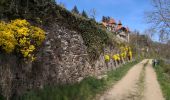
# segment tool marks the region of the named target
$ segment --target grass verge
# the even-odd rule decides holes
[[[112,84],[112,83],[117,81],[121,79],[127,72],[132,66],[138,63],[138,61],[133,61],[121,66],[121,67],[116,70],[115,70],[108,72],[107,76],[109,76],[105,79],[97,79],[93,77],[89,77],[85,79],[79,83],[78,83],[71,85],[53,86],[46,86],[44,89],[40,90],[35,90],[27,93],[18,99],[23,100],[92,100],[96,95],[96,94],[100,93],[105,90],[108,89],[106,88]]]
[[[157,74],[158,80],[160,84],[162,91],[166,100],[170,100],[170,73],[167,73],[170,71],[169,68],[170,65],[166,64],[165,63],[163,60],[160,60],[159,63],[159,65],[155,67],[155,70]]]
[[[138,86],[137,96],[138,100],[142,100],[142,99],[144,96],[144,91],[145,85],[144,87],[145,82],[144,84],[145,74],[145,69],[149,62],[149,60],[145,63],[144,64],[142,70],[140,74],[139,80],[137,84]]]

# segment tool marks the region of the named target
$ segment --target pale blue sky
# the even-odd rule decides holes
[[[100,22],[102,18],[102,16],[108,16],[113,17],[116,21],[121,20],[124,26],[127,26],[132,30],[136,29],[142,32],[146,29],[150,27],[148,26],[150,25],[146,24],[144,16],[144,12],[147,11],[151,10],[152,6],[150,0],[57,0],[58,4],[60,2],[64,3],[67,9],[70,10],[76,5],[81,13],[82,10],[84,10],[87,12],[94,8],[97,11],[96,20]]]

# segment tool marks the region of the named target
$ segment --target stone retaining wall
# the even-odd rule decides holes
[[[25,63],[22,59],[19,58],[14,55],[8,55],[0,54],[0,91],[2,91],[2,95],[3,95],[9,99],[14,96],[23,94],[25,91],[29,91],[29,90],[38,88],[42,88],[46,85],[67,84],[69,84],[81,81],[84,78],[88,76],[97,76],[109,70],[114,69],[115,69],[115,67],[112,60],[106,65],[104,57],[104,54],[101,54],[99,58],[95,61],[92,64],[89,60],[89,57],[87,52],[87,48],[84,44],[83,40],[80,34],[75,31],[72,31],[60,26],[56,24],[54,24],[48,29],[46,34],[47,36],[46,40],[42,46],[37,53],[36,58],[37,56],[37,60],[33,62],[29,62]],[[111,53],[116,52],[116,49],[111,46],[104,49],[105,53]]]

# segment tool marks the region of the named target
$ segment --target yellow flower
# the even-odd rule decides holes
[[[22,46],[26,45],[27,41],[26,37],[23,38],[22,37],[19,41],[19,44]]]
[[[110,59],[109,55],[105,55],[105,57],[104,55],[105,61],[110,61]]]
[[[113,55],[112,57],[115,61],[116,59],[116,55]]]
[[[23,57],[31,59],[35,58],[33,53],[38,45],[39,45],[44,41],[45,37],[45,32],[41,29],[37,27],[31,26],[30,23],[25,20],[17,19],[16,20],[12,20],[10,23],[6,23],[2,21],[0,21],[0,49],[1,49],[7,53],[11,53],[11,52],[15,51],[22,54],[23,56]],[[32,41],[34,42],[31,42]]]
[[[117,60],[120,60],[120,56],[121,55],[117,54]]]
[[[36,44],[36,45],[40,45],[42,42],[43,40],[44,42],[45,36],[45,32],[41,29],[37,27],[31,27],[31,31],[35,34],[31,34],[31,38],[33,38],[35,40]]]
[[[124,53],[121,53],[121,57],[123,58],[124,57]]]

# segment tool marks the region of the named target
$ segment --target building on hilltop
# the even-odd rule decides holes
[[[107,27],[105,28],[108,29],[110,31],[115,31],[117,23],[116,22],[113,18],[108,19],[110,20],[106,20],[101,23],[105,26],[103,27]]]
[[[104,20],[102,21],[102,25],[109,31],[115,33],[117,37],[126,42],[129,42],[129,35],[130,31],[128,27],[126,27],[122,26],[122,24],[120,20],[117,24],[116,21],[112,18],[108,18],[110,19]]]

